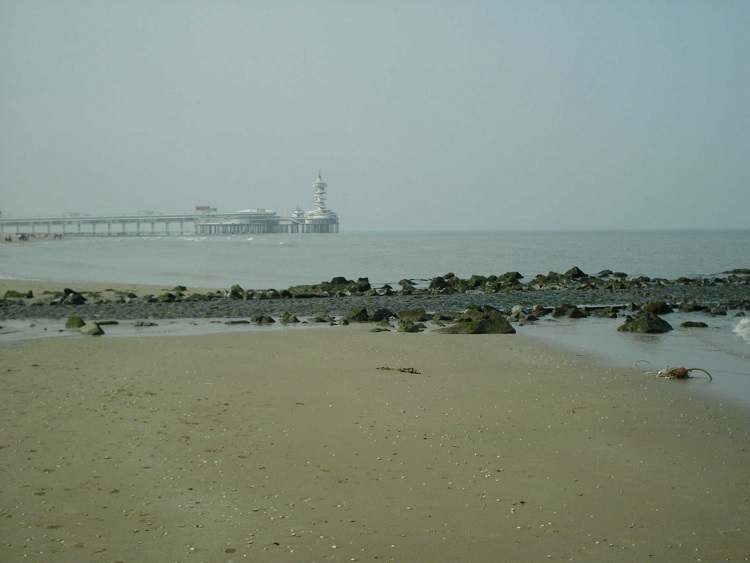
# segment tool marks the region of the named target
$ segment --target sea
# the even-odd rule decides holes
[[[293,285],[319,283],[340,275],[350,279],[368,277],[372,286],[395,285],[404,277],[418,282],[451,272],[461,277],[519,272],[528,279],[551,271],[564,272],[575,265],[590,275],[605,269],[641,276],[668,278],[713,276],[734,268],[750,268],[750,230],[620,231],[525,231],[343,232],[336,234],[253,235],[224,237],[175,236],[165,237],[89,237],[58,239],[36,237],[35,242],[0,244],[0,279],[125,283],[202,288],[227,288],[235,284],[254,289],[283,289]],[[557,321],[545,320],[518,328],[519,332],[547,340],[582,355],[590,355],[616,366],[631,367],[636,363],[646,373],[670,366],[697,367],[710,371],[713,381],[697,371],[689,381],[671,382],[750,408],[750,317],[736,317],[731,310],[727,316],[700,318],[709,324],[709,329],[678,329],[663,335],[635,335],[615,331],[621,320],[595,319]],[[676,312],[668,320],[675,327],[682,321]]]

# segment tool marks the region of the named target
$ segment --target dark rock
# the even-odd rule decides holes
[[[572,279],[588,278],[589,276],[586,274],[576,266],[575,266],[564,273],[565,277]]]
[[[680,327],[687,328],[705,328],[709,326],[704,322],[696,321],[686,321],[682,323],[681,322]]]
[[[86,324],[84,320],[80,317],[76,316],[72,316],[67,319],[65,324],[65,328],[80,328]]]
[[[346,314],[343,319],[348,322],[367,322],[369,319],[368,313],[366,307],[359,307],[354,309],[353,309]]]
[[[588,315],[586,311],[580,308],[576,307],[575,307],[568,313],[568,317],[572,319],[581,318],[586,318]]]
[[[438,329],[436,332],[447,334],[515,334],[515,330],[507,319],[502,316],[498,318],[464,321],[458,322],[450,326]]]
[[[281,316],[280,321],[283,324],[293,324],[298,323],[300,322],[298,318],[290,313],[289,311],[284,311]]]
[[[428,289],[433,292],[436,292],[448,290],[452,288],[451,284],[443,277],[439,276],[433,278],[430,282]]]
[[[13,290],[7,290],[4,295],[4,299],[17,298],[33,298],[33,292],[30,290],[24,293]]]
[[[420,332],[424,329],[424,325],[408,320],[398,319],[398,332],[415,333]]]
[[[564,303],[554,307],[551,314],[553,318],[558,318],[566,316],[570,316],[577,308],[576,306],[568,303]]]
[[[656,315],[672,313],[672,308],[666,302],[659,300],[654,300],[646,303],[641,306],[641,310],[646,313],[650,313]]]
[[[250,320],[254,323],[260,325],[267,325],[274,324],[276,321],[271,317],[265,314],[259,313],[252,316]]]
[[[618,331],[645,333],[662,333],[667,332],[673,329],[671,325],[656,315],[649,313],[639,312],[633,317],[627,316],[624,324],[617,328]]]
[[[427,313],[423,307],[417,307],[415,308],[402,310],[398,312],[397,316],[399,320],[409,321],[416,322],[423,322],[428,320]]]
[[[368,320],[374,322],[387,321],[391,318],[397,316],[391,310],[384,308],[380,308],[375,310],[372,314],[369,315]]]
[[[242,319],[231,319],[223,322],[226,325],[239,325],[250,324],[250,321]]]
[[[508,320],[498,309],[487,305],[480,307],[470,307],[463,313],[456,317],[456,323],[450,326],[436,330],[438,332],[448,334],[513,334],[516,332]]]
[[[244,289],[239,285],[235,283],[228,291],[225,296],[228,299],[246,299],[246,293]]]

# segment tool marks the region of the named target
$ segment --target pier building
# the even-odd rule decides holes
[[[264,209],[251,209],[230,213],[219,213],[215,207],[203,205],[196,206],[194,213],[178,214],[160,214],[152,212],[134,215],[114,216],[90,216],[83,214],[67,214],[57,217],[9,218],[0,217],[0,234],[50,235],[55,234],[79,236],[152,236],[189,235],[212,236],[225,235],[297,233],[339,233],[339,222],[337,214],[326,207],[326,185],[319,174],[313,185],[315,207],[309,211],[302,211],[299,207],[289,216],[279,216],[275,211]]]

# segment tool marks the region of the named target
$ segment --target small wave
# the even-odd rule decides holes
[[[746,342],[750,345],[750,318],[745,318],[740,320],[733,330],[734,334],[735,333]]]

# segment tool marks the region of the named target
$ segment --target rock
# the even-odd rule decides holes
[[[237,325],[250,324],[250,321],[242,319],[231,319],[223,322],[226,325]]]
[[[576,266],[574,267],[565,272],[564,276],[571,279],[578,279],[590,277],[586,274]]]
[[[229,289],[225,295],[226,299],[246,299],[246,293],[240,285],[236,284]]]
[[[678,310],[681,312],[688,312],[703,311],[707,307],[699,305],[693,301],[694,302],[688,302],[684,300],[678,305]]]
[[[577,307],[575,307],[568,313],[568,317],[572,319],[579,318],[586,318],[588,315],[586,311]]]
[[[568,303],[564,303],[559,305],[558,305],[553,308],[551,313],[552,317],[557,318],[566,316],[570,316],[577,308],[576,306]]]
[[[458,322],[450,326],[438,329],[436,332],[447,334],[515,334],[516,331],[505,317],[493,319],[486,319]]]
[[[354,309],[353,309],[346,314],[343,319],[348,322],[367,322],[369,319],[368,313],[366,307],[359,307]]]
[[[298,323],[300,322],[298,318],[290,313],[289,311],[284,311],[281,316],[280,321],[282,324],[291,324]]]
[[[641,308],[643,312],[648,313],[655,314],[653,315],[667,314],[672,312],[672,309],[665,301],[655,300],[644,303]]]
[[[135,321],[132,326],[141,327],[147,327],[158,326],[158,324],[154,322],[150,321],[140,320],[139,321]]]
[[[24,293],[13,290],[7,290],[4,295],[4,299],[15,298],[33,298],[33,292],[30,290]]]
[[[252,316],[250,320],[252,322],[259,325],[268,325],[273,324],[276,322],[273,318],[269,316],[264,314],[259,313]]]
[[[391,318],[396,316],[391,310],[384,308],[378,308],[373,313],[368,316],[368,319],[373,322],[387,321]]]
[[[414,322],[410,320],[406,320],[398,319],[398,332],[415,333],[420,332],[424,329],[424,325],[419,324]]]
[[[682,323],[681,322],[680,327],[687,328],[707,328],[708,326],[705,322],[695,321],[686,321]]]
[[[438,276],[431,279],[428,289],[432,292],[443,292],[451,289],[451,285],[444,277]]]
[[[59,304],[80,305],[85,304],[87,300],[84,296],[77,292],[66,287],[63,291],[63,296],[58,300]]]
[[[80,317],[75,316],[71,316],[66,320],[65,327],[69,329],[74,328],[78,328],[82,327],[86,324],[84,320]]]
[[[425,310],[422,306],[410,309],[406,309],[398,312],[397,316],[399,320],[417,322],[423,322],[428,320],[428,318]]]
[[[624,324],[617,328],[618,331],[644,333],[663,333],[674,329],[670,324],[654,314],[650,313],[639,312],[633,317],[627,316]]]
[[[467,284],[470,288],[475,288],[485,284],[487,281],[487,277],[485,276],[474,274],[468,279]]]
[[[482,307],[472,307],[468,309],[462,314],[456,317],[457,322],[450,326],[436,330],[437,332],[448,334],[513,334],[516,332],[506,317],[498,310],[490,306],[484,306]]]
[[[98,323],[93,322],[83,326],[79,328],[79,332],[83,335],[94,336],[105,335],[104,330],[100,327]]]

